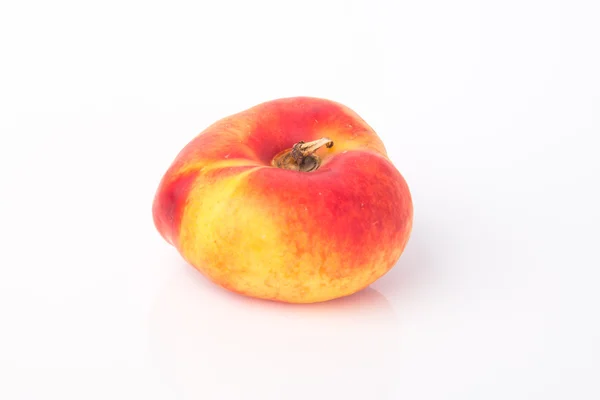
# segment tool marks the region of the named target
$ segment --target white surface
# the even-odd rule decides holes
[[[0,188],[0,399],[600,399],[600,297],[598,136],[600,132],[600,4],[596,1],[424,1],[404,2],[162,2],[3,2],[0,8]],[[415,206],[414,232],[407,250],[394,270],[357,297],[315,306],[291,307],[247,300],[217,289],[187,266],[154,230],[150,209],[157,183],[174,156],[191,138],[215,120],[269,99],[297,95],[323,96],[351,106],[377,130],[412,189]]]

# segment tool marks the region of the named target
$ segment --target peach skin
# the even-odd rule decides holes
[[[382,141],[368,124],[348,107],[329,100],[307,97],[295,97],[269,101],[217,121],[189,142],[176,157],[161,180],[152,207],[155,226],[164,239],[176,248],[185,260],[213,282],[233,292],[252,297],[291,303],[309,303],[326,301],[352,294],[368,286],[388,272],[399,259],[409,239],[413,218],[413,204],[407,183],[388,157]]]

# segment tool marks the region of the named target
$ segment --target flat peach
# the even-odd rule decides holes
[[[384,145],[370,126],[354,112],[341,104],[319,98],[295,97],[266,102],[216,122],[196,137],[180,152],[160,182],[153,206],[153,217],[158,231],[188,262],[216,284],[243,295],[291,303],[307,303],[324,301],[352,294],[368,286],[390,270],[402,254],[412,230],[413,207],[409,189],[404,179],[388,158]]]

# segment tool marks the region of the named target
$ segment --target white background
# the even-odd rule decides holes
[[[0,8],[0,399],[600,399],[599,181],[600,87],[600,2],[591,0],[321,1],[68,2],[7,0]],[[344,103],[360,114],[381,136],[393,161],[411,186],[415,208],[414,232],[404,255],[392,271],[359,295],[320,305],[292,307],[241,298],[218,289],[184,263],[174,249],[164,242],[152,224],[151,203],[159,180],[178,150],[213,121],[267,100],[299,95],[324,97]]]

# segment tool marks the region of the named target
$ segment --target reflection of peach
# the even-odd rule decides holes
[[[202,278],[193,270],[176,266],[176,273],[157,294],[149,319],[151,360],[167,383],[175,387],[180,397],[186,399],[237,399],[258,398],[266,400],[325,398],[390,398],[398,379],[394,367],[401,339],[397,317],[391,305],[384,295],[369,287],[353,295],[323,303],[286,305],[257,299],[246,299],[223,292]],[[215,297],[219,297],[218,306],[214,304]]]
[[[346,296],[365,288],[390,270],[403,252],[411,231],[413,213],[411,196],[406,182],[390,161],[379,137],[358,115],[343,105],[326,100],[313,98],[287,98],[264,103],[216,122],[190,142],[175,159],[160,183],[153,205],[153,215],[157,229],[168,242],[175,246],[186,260],[214,282],[230,290],[253,297],[295,303],[312,303]]]

